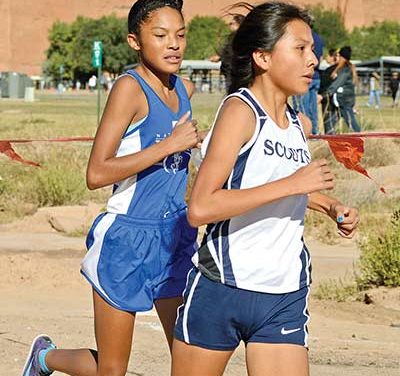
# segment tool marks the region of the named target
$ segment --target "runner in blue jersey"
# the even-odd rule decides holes
[[[233,39],[230,69],[231,84],[228,97],[223,101],[210,134],[203,143],[206,153],[194,185],[189,203],[188,218],[193,226],[208,225],[200,247],[193,259],[195,266],[189,274],[184,296],[184,304],[179,309],[173,348],[172,376],[221,376],[229,359],[241,341],[245,344],[247,372],[249,376],[308,376],[308,299],[311,280],[310,255],[303,239],[304,218],[307,207],[328,215],[335,223],[340,234],[347,238],[352,238],[359,220],[357,211],[318,191],[334,188],[334,178],[325,160],[313,161],[307,145],[307,136],[311,130],[310,120],[292,110],[287,103],[289,96],[304,94],[307,90],[318,62],[313,51],[313,41],[308,13],[294,5],[278,2],[268,2],[254,7],[242,22]]]
[[[195,122],[191,118],[190,97],[194,89],[192,83],[176,76],[181,64],[186,44],[181,0],[139,0],[131,8],[128,19],[128,43],[139,55],[140,63],[135,70],[129,70],[117,80],[110,94],[94,143],[87,170],[87,183],[90,190],[113,184],[113,191],[105,212],[96,219],[87,237],[88,252],[82,263],[81,271],[93,288],[95,327],[97,351],[88,349],[66,350],[57,349],[49,336],[41,335],[34,340],[22,376],[48,376],[55,370],[74,376],[121,376],[126,374],[131,348],[136,312],[149,310],[155,305],[170,347],[177,308],[182,302],[182,293],[195,249],[197,231],[187,223],[185,195],[191,149],[199,143]]]

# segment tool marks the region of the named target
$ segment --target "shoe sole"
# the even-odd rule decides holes
[[[24,376],[26,371],[27,371],[29,364],[29,362],[32,356],[34,345],[39,338],[45,336],[45,337],[49,337],[48,335],[44,334],[39,334],[41,335],[37,335],[32,341],[32,343],[30,349],[30,350],[26,359],[26,361],[23,369],[22,376]]]

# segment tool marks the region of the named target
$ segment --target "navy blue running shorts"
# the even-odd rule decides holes
[[[293,344],[308,347],[308,334],[307,323],[309,319],[308,304],[309,286],[304,287],[297,291],[283,294],[272,294],[245,290],[229,286],[209,279],[202,274],[194,267],[188,275],[187,285],[184,294],[184,303],[178,310],[178,315],[174,334],[177,339],[189,344],[212,350],[234,350],[242,340],[246,344],[250,343]]]

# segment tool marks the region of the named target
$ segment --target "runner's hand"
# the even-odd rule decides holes
[[[339,203],[336,203],[331,205],[329,212],[330,217],[337,223],[338,233],[341,236],[345,238],[352,238],[355,233],[360,220],[358,210],[354,208],[348,207]]]
[[[197,120],[189,120],[190,112],[188,112],[182,116],[175,126],[173,130],[171,135],[166,139],[170,144],[172,154],[173,153],[183,151],[190,148],[195,147],[199,142],[196,125],[197,125]]]
[[[314,161],[296,171],[291,177],[293,186],[299,189],[299,194],[306,194],[322,190],[329,189],[329,190],[334,188],[334,176],[331,172],[329,168],[325,159]]]

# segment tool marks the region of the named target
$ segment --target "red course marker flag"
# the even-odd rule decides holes
[[[20,155],[16,153],[11,144],[10,141],[0,141],[0,153],[4,154],[11,159],[15,161],[17,161],[27,165],[38,167],[41,165],[35,162],[23,159]]]
[[[356,171],[364,175],[375,182],[378,186],[379,185],[369,174],[367,170],[360,163],[362,158],[364,154],[364,142],[363,138],[359,137],[347,137],[343,135],[337,137],[333,136],[324,138],[328,143],[331,150],[336,160],[344,165],[348,169]],[[380,186],[379,188],[381,192],[386,193],[384,187]]]

